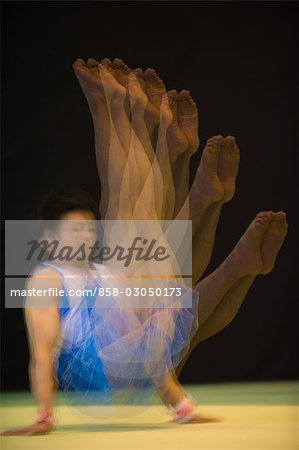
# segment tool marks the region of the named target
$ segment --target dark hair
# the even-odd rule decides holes
[[[92,212],[96,219],[100,218],[98,206],[91,196],[87,192],[75,187],[64,187],[52,191],[46,196],[36,210],[34,215],[37,220],[60,220],[65,213],[80,210]]]

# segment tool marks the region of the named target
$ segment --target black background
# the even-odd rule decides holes
[[[289,231],[274,269],[269,275],[257,277],[234,321],[224,330],[200,344],[193,352],[181,374],[183,382],[204,382],[246,380],[292,379],[296,377],[296,322],[297,300],[295,294],[296,262],[295,247],[298,228],[295,213],[296,155],[298,151],[297,77],[296,52],[299,48],[297,30],[297,2],[2,2],[2,142],[3,148],[2,219],[30,219],[35,206],[50,188],[61,182],[80,186],[99,200],[100,191],[95,162],[93,130],[89,109],[72,69],[72,64],[77,57],[88,58],[120,57],[131,67],[154,67],[169,89],[188,89],[199,106],[201,149],[192,162],[193,174],[206,140],[214,134],[235,135],[241,152],[241,160],[234,200],[224,206],[217,232],[213,256],[206,273],[210,273],[227,255],[255,215],[262,210],[286,211]],[[21,311],[4,309],[2,304],[2,390],[28,388],[27,364],[28,354],[25,328]]]

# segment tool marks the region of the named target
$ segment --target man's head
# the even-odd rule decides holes
[[[75,249],[84,244],[88,247],[93,245],[97,237],[96,225],[94,221],[99,218],[99,212],[96,202],[84,191],[78,188],[63,188],[51,192],[43,201],[40,205],[36,213],[36,219],[45,221],[43,228],[43,235],[42,240],[50,241],[59,240],[59,248],[69,246]]]
[[[69,188],[62,188],[54,190],[48,195],[44,199],[39,206],[35,214],[35,218],[38,220],[61,220],[65,219],[67,214],[77,211],[88,213],[93,216],[90,220],[96,220],[100,218],[97,204],[88,193],[78,188],[71,187]]]

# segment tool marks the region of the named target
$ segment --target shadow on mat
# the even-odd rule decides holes
[[[132,431],[143,431],[152,429],[171,428],[174,426],[168,423],[154,424],[149,423],[148,425],[143,423],[139,425],[133,424],[121,424],[77,424],[61,425],[57,425],[53,431],[57,433],[62,432],[106,432],[117,431],[121,432]]]

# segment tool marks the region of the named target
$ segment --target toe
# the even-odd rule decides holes
[[[143,75],[142,69],[141,68],[137,68],[133,70],[134,74],[138,77],[142,77]]]
[[[110,72],[104,64],[100,63],[99,65],[98,63],[98,70],[101,75],[106,75],[110,74]]]
[[[168,90],[168,95],[169,95],[174,98],[177,96],[177,91],[173,89],[169,91]]]
[[[87,61],[87,67],[93,67],[98,65],[98,63],[95,59],[91,58],[90,57]]]
[[[130,73],[131,71],[131,69],[125,64],[123,60],[119,58],[115,58],[112,64],[112,67],[115,69],[121,69],[125,72]]]
[[[101,64],[107,67],[111,67],[112,64],[110,59],[108,58],[104,58],[101,62]]]
[[[119,58],[116,58],[114,59],[112,64],[113,68],[118,68],[122,66],[123,65],[124,65],[123,61]]]
[[[229,146],[234,142],[234,137],[229,135],[227,137],[226,135],[223,139],[223,144]]]
[[[72,66],[72,67],[76,67],[85,66],[85,61],[81,58],[77,58],[74,62]]]
[[[215,136],[214,136],[208,139],[207,143],[213,145],[219,146],[221,143],[223,138],[222,135],[217,135]]]
[[[151,68],[147,68],[144,73],[144,78],[146,79],[151,78],[153,77],[155,73],[154,69]]]
[[[135,83],[139,84],[138,81],[136,74],[135,75],[134,71],[129,74],[129,79],[130,83],[134,83],[137,84]]]
[[[179,101],[185,100],[188,96],[189,94],[190,96],[190,91],[188,91],[184,89],[184,90],[181,91],[178,95],[178,100],[181,100]]]

